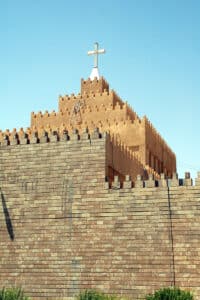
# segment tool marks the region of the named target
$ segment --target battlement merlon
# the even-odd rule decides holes
[[[116,175],[113,177],[113,181],[112,182],[108,182],[108,180],[105,184],[105,189],[109,189],[114,193],[116,193],[118,189],[125,190],[127,193],[127,189],[131,189],[133,193],[135,189],[145,190],[143,189],[149,189],[156,190],[160,191],[166,189],[168,190],[168,193],[177,189],[178,189],[184,193],[184,191],[192,189],[199,189],[200,183],[200,172],[197,173],[197,179],[196,177],[194,184],[189,172],[185,172],[185,178],[181,179],[178,178],[178,174],[177,173],[173,173],[173,177],[170,179],[166,178],[165,174],[163,173],[161,174],[160,179],[156,179],[154,175],[153,174],[149,174],[148,178],[144,179],[141,175],[137,175],[137,179],[134,181],[132,181],[132,177],[129,175],[125,175],[123,180],[120,180],[120,176]]]
[[[85,81],[82,78],[81,85],[85,87],[85,84],[87,87],[83,94],[80,93],[76,95],[74,94],[69,95],[59,96],[58,103],[58,114],[54,111],[50,113],[46,111],[45,113],[40,112],[31,114],[31,127],[35,126],[37,127],[46,126],[48,124],[55,127],[59,127],[59,119],[61,123],[66,123],[67,121],[73,113],[75,106],[79,106],[82,114],[87,108],[92,112],[98,111],[104,113],[105,109],[110,109],[114,111],[115,109],[126,110],[126,115],[125,119],[130,121],[141,120],[138,116],[128,104],[122,100],[114,90],[109,90],[109,85],[102,76],[99,80],[95,78],[94,80],[89,79]],[[122,120],[123,116],[117,116],[118,120]],[[53,125],[53,118],[55,122],[54,126]],[[81,89],[84,90],[84,88]]]
[[[92,131],[89,132],[87,128],[86,128],[80,132],[76,129],[75,129],[70,133],[66,130],[55,131],[55,130],[46,131],[45,129],[38,130],[29,128],[25,129],[21,128],[18,132],[15,128],[11,131],[7,129],[5,132],[0,131],[0,149],[5,148],[5,146],[16,146],[34,144],[39,144],[46,143],[63,141],[68,142],[76,142],[88,140],[94,140],[101,139],[102,141],[108,139],[108,134],[109,133],[105,132],[100,133],[98,128],[96,128]]]
[[[79,94],[75,95],[74,94],[70,95],[59,96],[58,111],[63,113],[66,111],[72,112],[71,111],[77,103],[81,104],[81,108],[83,108],[90,107],[93,111],[95,107],[100,110],[104,107],[109,107],[111,104],[113,108],[118,107],[122,108],[125,104],[121,99],[116,93],[115,91],[111,90],[109,91],[105,90],[102,92],[90,92],[90,94],[83,93],[85,94],[83,95]]]

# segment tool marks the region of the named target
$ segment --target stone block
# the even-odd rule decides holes
[[[195,186],[200,186],[200,170],[197,174],[197,178],[195,180]]]
[[[70,140],[72,141],[76,141],[80,139],[79,133],[77,129],[74,129],[71,135],[70,136]]]
[[[172,180],[171,178],[170,185],[171,187],[175,187],[179,186],[179,182],[178,175],[177,173],[173,173]]]
[[[132,184],[131,177],[130,175],[126,175],[125,177],[125,181],[123,183],[123,188],[127,189],[132,188]]]
[[[120,189],[121,185],[119,179],[119,177],[118,176],[114,176],[114,181],[112,183],[111,188],[114,189]]]
[[[188,172],[185,173],[185,178],[183,182],[184,185],[187,186],[192,186],[193,182],[190,176],[190,173]]]
[[[141,175],[137,175],[137,180],[136,180],[134,185],[136,189],[137,188],[143,188],[144,186],[144,181],[142,179]]]
[[[99,128],[95,128],[93,132],[91,134],[91,139],[99,139],[101,136],[99,130]]]
[[[45,143],[49,142],[48,132],[47,131],[43,131],[43,132],[40,138],[40,143]]]
[[[30,137],[30,144],[35,144],[39,142],[38,133],[37,132],[33,132]]]
[[[159,187],[167,187],[168,186],[165,174],[163,173],[162,172],[160,180],[158,181]]]
[[[152,188],[156,186],[156,183],[152,174],[149,174],[149,179],[147,180],[145,180],[145,187],[148,188]]]

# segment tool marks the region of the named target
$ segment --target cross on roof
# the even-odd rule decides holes
[[[94,45],[94,50],[90,51],[89,50],[87,54],[90,55],[94,55],[94,66],[92,72],[90,76],[90,77],[93,81],[94,77],[95,77],[99,78],[98,65],[98,56],[99,54],[103,54],[105,53],[105,49],[99,49],[99,44],[96,42]]]
[[[94,50],[90,51],[88,51],[88,55],[94,55],[94,68],[98,68],[98,56],[99,54],[103,54],[105,53],[105,49],[99,49],[99,44],[96,42],[94,45]]]

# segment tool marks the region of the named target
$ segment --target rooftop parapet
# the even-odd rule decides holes
[[[20,147],[20,145],[27,145],[28,148],[30,143],[31,144],[56,143],[61,141],[69,143],[69,144],[79,142],[86,140],[95,140],[105,138],[113,144],[113,148],[117,155],[115,156],[119,158],[118,154],[121,153],[120,159],[123,161],[129,161],[129,164],[132,160],[135,168],[140,168],[137,170],[142,170],[144,167],[138,159],[136,155],[124,144],[123,144],[114,137],[110,137],[109,133],[100,133],[98,128],[91,132],[89,132],[87,128],[81,133],[75,129],[69,136],[67,130],[57,131],[52,131],[48,132],[44,130],[39,134],[37,130],[32,129],[28,128],[25,131],[22,127],[20,130],[13,129],[12,131],[7,130],[4,132],[0,132],[0,148],[2,149],[6,147]],[[119,189],[123,188],[127,189],[136,188],[168,188],[189,187],[193,186],[193,181],[190,176],[190,172],[185,173],[185,179],[179,179],[177,173],[173,173],[172,179],[166,178],[165,174],[161,174],[160,176],[152,169],[145,167],[147,172],[145,174],[146,179],[140,173],[137,177],[135,181],[131,180],[131,175],[124,175],[124,180],[119,179],[115,174],[114,179],[114,183],[108,184],[107,188]],[[200,188],[200,173],[199,171],[195,180],[195,186]]]
[[[67,131],[66,130],[60,131],[52,131],[48,132],[44,130],[40,133],[36,130],[29,128],[25,130],[24,131],[22,127],[18,132],[15,128],[13,131],[6,130],[5,132],[0,132],[0,147],[9,146],[18,146],[28,144],[42,143],[46,143],[64,141],[76,141],[81,140],[90,139],[101,139],[102,137],[107,135],[107,133],[102,134],[100,133],[98,128],[94,129],[94,131],[90,133],[89,132],[87,128],[81,133],[76,129],[75,128],[69,136]]]
[[[143,123],[144,122],[147,129],[148,130],[150,130],[155,137],[162,145],[165,149],[175,157],[177,156],[175,154],[166,142],[158,132],[151,122],[150,121],[145,115],[142,119]]]
[[[155,179],[153,175],[151,174],[150,174],[148,179],[146,180],[145,181],[141,175],[137,175],[137,179],[133,182],[130,175],[126,175],[124,181],[122,182],[120,181],[119,176],[115,176],[113,181],[110,185],[107,181],[105,184],[105,188],[108,189],[114,190],[119,189],[126,189],[124,190],[131,189],[137,189],[164,188],[168,189],[185,187],[185,188],[194,186],[193,185],[193,181],[190,177],[190,173],[186,171],[184,179],[180,179],[178,178],[178,174],[174,173],[172,179],[167,179],[165,175],[166,174],[161,174],[161,178],[159,180]],[[200,172],[197,173],[197,178],[195,179],[195,183],[194,187],[200,187]]]
[[[91,92],[95,93],[97,92],[101,93],[105,90],[109,91],[109,85],[106,80],[102,77],[98,78],[100,79],[94,78],[92,81],[89,77],[87,80],[81,79],[81,95],[88,94],[92,93]]]

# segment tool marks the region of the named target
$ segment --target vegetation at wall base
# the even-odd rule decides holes
[[[30,299],[26,296],[24,294],[23,290],[20,288],[4,288],[0,290],[0,300],[28,300]]]
[[[147,295],[145,298],[147,300],[193,300],[193,295],[188,291],[184,291],[179,288],[174,288],[168,287],[170,288],[163,288],[159,290],[152,294]],[[121,298],[114,295],[109,295],[102,292],[100,292],[96,290],[91,289],[89,290],[85,290],[79,293],[79,294],[76,298],[76,300],[119,300],[123,298]],[[26,296],[25,297],[23,290],[20,288],[4,288],[0,290],[0,300],[29,300],[31,299]]]
[[[148,300],[193,300],[193,295],[188,291],[184,291],[179,288],[172,288],[168,287],[170,288],[163,288],[157,291],[153,294],[147,295],[145,299]]]
[[[92,290],[86,290],[82,292],[77,296],[76,300],[115,300],[119,299],[119,298],[113,295],[108,295],[102,292],[101,292],[94,290],[90,289]]]

